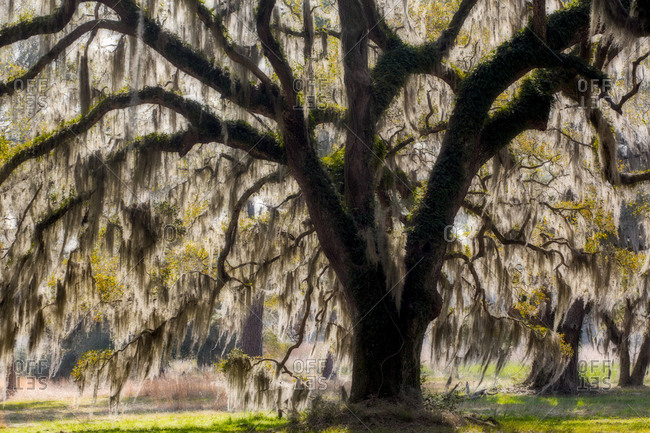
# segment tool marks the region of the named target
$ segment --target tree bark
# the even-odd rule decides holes
[[[584,299],[578,299],[573,303],[569,309],[561,327],[560,331],[564,336],[565,342],[569,344],[572,350],[572,355],[569,362],[561,376],[552,386],[555,392],[575,394],[578,390],[579,377],[578,366],[578,360],[579,346],[584,318],[591,308],[591,303],[585,304]]]
[[[353,359],[353,375],[350,399],[353,402],[376,398],[408,400],[418,403],[421,397],[420,382],[420,356],[426,327],[420,328],[413,332],[403,328],[397,322],[386,316],[385,309],[381,306],[377,306],[377,312],[370,312],[366,318],[355,328]]]
[[[546,0],[534,0],[533,5],[533,27],[535,32],[542,40],[546,41]]]
[[[14,366],[15,362],[13,356],[10,364],[8,372],[6,379],[6,398],[9,398],[14,395],[17,391],[17,377],[16,372]]]
[[[524,385],[531,387],[533,389],[540,390],[550,383],[553,371],[557,369],[555,362],[551,362],[544,357],[535,357],[529,375],[524,381]],[[547,328],[552,329],[554,325],[555,311],[550,300],[550,293],[545,290],[544,292],[549,299],[545,301],[544,310],[533,324]],[[513,309],[510,313],[511,316],[519,318],[521,316],[518,311]]]
[[[620,369],[619,383],[617,384],[621,387],[631,386],[630,379],[631,379],[630,375],[631,363],[629,349],[629,340],[632,324],[632,307],[629,301],[627,301],[623,321],[623,330],[620,337],[618,348],[619,353]]]
[[[640,348],[639,353],[629,380],[630,386],[643,386],[645,377],[648,367],[650,364],[650,322],[649,320],[644,336],[643,341]]]
[[[576,394],[579,387],[578,356],[580,339],[584,318],[591,308],[591,303],[585,303],[584,299],[580,298],[573,301],[557,331],[564,335],[564,340],[572,348],[572,355],[568,362],[563,367],[561,360],[553,358],[537,358],[533,363],[531,372],[525,383],[532,388],[544,393]]]
[[[636,307],[636,302],[632,302],[627,298],[624,307],[624,313],[622,325],[622,329],[619,328],[608,313],[603,313],[602,317],[606,327],[609,340],[614,344],[619,356],[619,376],[618,387],[635,386],[631,374],[631,369],[632,365],[630,355],[630,349],[629,340],[632,330],[634,311]]]
[[[247,317],[244,322],[241,339],[241,351],[250,356],[263,356],[263,321],[264,299],[264,295],[263,293],[256,297],[249,308],[249,312]]]

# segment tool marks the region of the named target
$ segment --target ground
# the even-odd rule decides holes
[[[90,393],[79,400],[73,385],[64,383],[51,383],[46,390],[24,389],[0,407],[0,431],[10,433],[52,433],[83,432],[98,433],[121,432],[196,433],[219,432],[303,432],[346,433],[501,432],[572,432],[585,433],[608,432],[650,432],[650,388],[624,389],[606,387],[576,396],[537,396],[526,393],[512,385],[526,375],[527,371],[512,363],[496,376],[490,370],[482,384],[475,368],[461,369],[455,379],[462,390],[457,398],[437,402],[440,408],[454,410],[443,417],[445,424],[432,418],[425,418],[408,407],[390,408],[381,413],[358,406],[340,406],[335,414],[327,406],[303,416],[298,423],[284,417],[280,420],[275,412],[229,412],[227,397],[214,373],[179,372],[141,385],[133,383],[126,387],[121,414],[117,416],[107,415],[107,394],[102,391],[94,402]],[[426,379],[425,387],[429,393],[444,392],[446,379],[432,375]],[[499,393],[472,399],[463,396],[469,385],[471,392],[483,389]],[[487,424],[495,419],[500,425],[493,428]],[[615,370],[610,382],[615,383]]]
[[[344,433],[371,432],[375,433],[418,432],[477,432],[481,431],[530,432],[650,432],[650,389],[632,390],[613,390],[603,393],[573,397],[544,397],[502,394],[461,402],[457,409],[464,414],[471,414],[480,419],[495,418],[501,425],[497,428],[470,424],[453,429],[411,420],[408,413],[403,413],[403,420],[394,420],[387,425],[376,419],[368,419],[361,410],[358,421],[352,420],[351,425],[335,425],[324,430],[320,429],[311,431]],[[308,431],[303,427],[295,427],[288,419],[279,419],[275,413],[232,413],[203,410],[155,413],[142,410],[113,417],[100,412],[92,415],[89,403],[73,409],[58,401],[26,402],[7,402],[3,408],[5,420],[11,427],[4,429],[7,433],[84,432],[102,433],[115,432],[157,432],[164,433],[217,432],[275,432]],[[358,409],[351,406],[351,413]]]

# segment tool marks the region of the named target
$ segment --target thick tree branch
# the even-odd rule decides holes
[[[362,5],[356,0],[351,1],[339,1],[339,15],[343,29],[342,38],[345,89],[349,107],[344,160],[344,186],[346,203],[360,226],[371,226],[374,220],[374,164],[378,156],[374,146],[374,121],[370,113],[370,106],[372,90],[368,64],[368,50],[367,39],[368,25]]]
[[[454,14],[450,23],[438,38],[435,43],[441,55],[444,56],[449,52],[452,47],[472,9],[478,2],[478,0],[463,0]]]
[[[440,297],[434,285],[430,283],[431,272],[437,272],[441,267],[447,244],[444,237],[445,227],[451,225],[476,173],[489,156],[479,146],[485,145],[480,140],[484,126],[489,118],[489,111],[497,97],[506,89],[531,69],[542,67],[575,69],[575,62],[572,58],[558,54],[572,43],[577,33],[588,27],[590,20],[590,4],[586,1],[576,3],[549,16],[547,23],[547,44],[542,43],[530,30],[524,29],[498,48],[493,56],[475,68],[463,81],[459,89],[455,107],[450,119],[438,158],[429,176],[426,192],[412,219],[413,227],[408,236],[405,263],[410,272],[405,279],[405,286],[416,288],[404,292],[402,301],[406,308],[413,309],[413,315],[435,317],[436,312],[422,311],[422,298],[429,298],[427,305],[441,306]],[[542,102],[548,106],[550,102],[547,96]]]
[[[379,116],[385,111],[393,100],[401,91],[410,76],[416,74],[430,74],[443,80],[455,91],[461,80],[459,73],[443,63],[443,58],[447,55],[477,0],[463,0],[451,21],[449,25],[435,42],[426,43],[415,47],[407,45],[400,41],[391,44],[391,49],[379,58],[372,72],[373,84],[374,115]]]
[[[270,62],[280,81],[287,105],[290,109],[296,106],[296,102],[297,94],[295,86],[293,72],[280,46],[273,36],[271,32],[270,22],[275,4],[275,0],[259,0],[257,15],[257,29],[263,48],[266,57]]]
[[[27,143],[0,167],[0,185],[4,182],[11,173],[25,161],[45,155],[63,143],[80,135],[87,131],[107,113],[113,110],[144,104],[158,104],[175,111],[184,116],[194,128],[196,142],[219,141],[231,147],[247,151],[252,157],[283,163],[285,156],[281,145],[273,135],[260,133],[243,121],[231,121],[223,122],[198,102],[187,99],[158,87],[149,87],[139,91],[132,91],[107,97],[79,119],[55,132],[42,135]],[[179,151],[180,156],[186,153],[191,149],[186,147]],[[177,136],[173,143],[177,144],[181,137]],[[192,141],[185,141],[187,145]]]
[[[96,0],[114,10],[120,17],[120,22],[113,22],[105,27],[117,32],[138,38],[161,55],[168,61],[182,71],[217,91],[226,99],[251,112],[273,118],[275,111],[274,104],[278,96],[276,87],[269,88],[264,82],[260,84],[244,83],[237,77],[233,77],[228,71],[215,65],[200,52],[190,47],[174,34],[164,29],[156,22],[145,15],[133,0]],[[143,32],[138,32],[138,28],[142,28]]]
[[[546,0],[533,0],[533,30],[542,40],[546,40]]]
[[[62,30],[71,19],[76,9],[79,0],[64,0],[61,6],[55,10],[52,14],[45,16],[41,16],[14,24],[0,30],[0,48],[21,40],[24,40],[36,35],[56,33]]]
[[[24,90],[27,86],[26,81],[34,78],[48,65],[52,62],[63,52],[77,40],[82,36],[88,32],[98,29],[106,28],[107,21],[101,20],[94,20],[81,25],[65,36],[50,49],[50,51],[43,56],[26,72],[20,76],[10,80],[6,83],[0,83],[0,96],[7,95],[13,95],[15,91]]]
[[[376,0],[361,0],[365,17],[369,26],[369,30],[367,34],[373,42],[377,44],[383,51],[388,51],[401,43],[401,41],[395,33],[386,23],[384,17],[380,16],[377,10]]]
[[[243,49],[238,46],[228,37],[227,30],[224,26],[219,16],[214,14],[202,3],[198,0],[193,0],[199,17],[206,26],[223,49],[228,57],[233,61],[243,66],[254,74],[269,89],[276,87],[267,75],[249,58],[241,53]],[[277,90],[272,93],[280,93]]]

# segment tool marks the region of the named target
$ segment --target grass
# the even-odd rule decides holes
[[[511,363],[498,374],[489,368],[481,385],[480,371],[476,366],[461,367],[453,384],[460,382],[462,395],[468,380],[471,391],[498,388],[501,393],[476,399],[461,397],[455,401],[456,413],[443,416],[426,416],[408,406],[398,407],[368,408],[354,406],[324,407],[310,411],[301,424],[292,423],[285,418],[279,420],[274,412],[260,413],[227,413],[227,398],[218,377],[208,374],[168,374],[151,382],[127,384],[120,416],[107,415],[108,395],[101,391],[96,402],[88,395],[80,398],[76,390],[63,383],[50,384],[46,390],[19,393],[0,407],[0,433],[46,432],[50,433],[73,432],[106,433],[165,432],[175,433],[236,432],[271,432],[286,433],[303,432],[326,433],[420,433],[428,432],[449,433],[501,432],[542,433],[650,432],[650,388],[634,389],[614,389],[575,396],[543,397],[519,393],[513,383],[520,381],[528,371],[521,364]],[[427,388],[434,392],[444,391],[447,378],[431,370]],[[465,421],[464,415],[477,419],[496,419],[499,424],[497,428]],[[589,369],[593,377],[603,377],[604,371]]]
[[[470,414],[479,419],[495,418],[499,423],[497,428],[481,425],[456,423],[456,429],[437,421],[419,418],[404,408],[392,410],[389,417],[383,417],[379,414],[363,408],[343,406],[344,413],[318,415],[327,422],[316,423],[316,428],[305,428],[304,424],[296,425],[286,419],[280,419],[273,413],[232,413],[202,410],[170,413],[132,413],[114,417],[103,415],[94,415],[84,412],[79,419],[69,416],[65,419],[34,422],[23,420],[2,431],[9,433],[40,433],[81,432],[104,433],[122,432],[126,433],[145,432],[165,433],[242,432],[287,432],[352,433],[392,433],[457,432],[462,433],[485,432],[571,432],[584,433],[607,432],[650,432],[650,389],[624,390],[616,389],[605,393],[577,396],[538,397],[531,395],[500,394],[479,399],[463,401],[458,408],[460,414]],[[63,415],[67,408],[65,404],[54,401],[6,403],[3,413],[13,413],[25,411]],[[461,416],[456,416],[456,420],[462,420]]]
[[[502,425],[497,429],[470,427],[461,430],[465,432],[480,431],[528,432],[570,432],[585,433],[608,432],[650,432],[650,389],[625,390],[615,389],[608,392],[578,396],[539,397],[530,395],[496,395],[464,403],[461,407],[462,411],[477,414],[483,417],[494,417]]]
[[[285,427],[288,421],[261,414],[233,414],[220,412],[202,411],[197,412],[136,414],[114,417],[98,417],[93,419],[83,420],[68,419],[59,421],[48,421],[5,429],[5,431],[13,433],[29,433],[90,432],[96,433],[125,432],[187,433],[194,432],[249,432],[276,431]]]

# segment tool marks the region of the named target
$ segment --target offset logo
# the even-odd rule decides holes
[[[41,78],[39,79],[33,79],[23,80],[19,79],[14,82],[14,89],[18,98],[16,107],[21,110],[24,110],[28,116],[32,116],[47,107],[47,98],[46,93],[49,86],[47,79]]]
[[[592,360],[590,361],[582,360],[578,362],[578,390],[587,391],[601,389],[611,389],[611,378],[613,363],[611,360]]]
[[[37,390],[42,391],[48,387],[47,381],[49,377],[49,361],[46,359],[29,359],[27,360],[16,360],[13,364],[13,368],[16,378],[15,391],[25,390],[28,391],[33,391]]]
[[[305,108],[312,109],[322,109],[326,108],[334,92],[330,82],[325,79],[316,79],[312,80],[296,79],[293,86],[295,92],[303,96],[302,104],[298,101],[293,109],[301,110]]]
[[[581,108],[589,109],[592,108],[598,108],[600,103],[601,97],[601,80],[593,79],[589,80],[583,79],[578,79],[577,88],[579,96],[579,104]],[[610,88],[612,87],[612,81],[609,79],[605,79],[602,83],[603,84]]]
[[[326,359],[309,359],[305,360],[297,359],[293,363],[293,371],[296,376],[300,377],[301,381],[295,386],[299,389],[314,390],[324,391],[327,387],[327,379],[322,374],[326,366]]]

